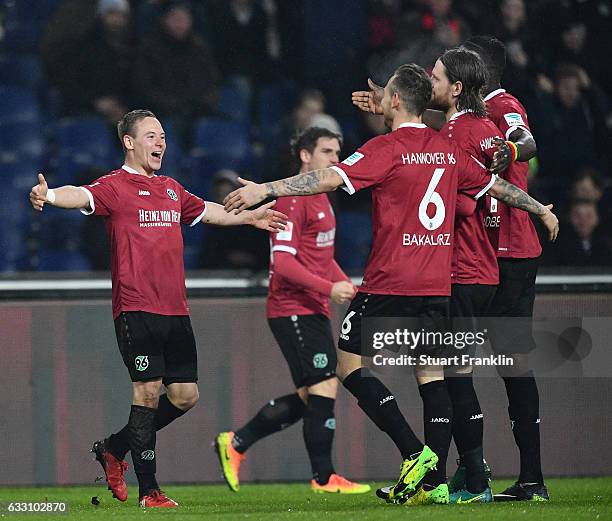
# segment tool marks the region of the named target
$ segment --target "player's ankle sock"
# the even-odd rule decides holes
[[[155,421],[156,409],[137,405],[132,405],[128,424],[129,446],[132,456],[133,466],[138,478],[140,495],[141,497],[156,488],[159,488],[155,481],[156,463],[156,456],[155,452],[156,438]]]
[[[129,429],[127,423],[121,430],[114,434],[111,434],[107,441],[109,450],[114,457],[120,460],[125,459],[126,455],[129,450]]]
[[[482,492],[488,485],[483,463],[483,415],[473,384],[473,379],[471,375],[451,377],[446,379],[447,386],[453,409],[452,434],[460,457],[466,469],[466,480],[468,492],[476,493]]]
[[[331,459],[332,446],[335,430],[334,399],[317,395],[309,395],[303,418],[303,436],[311,464],[313,478],[321,485],[326,484],[334,470]]]
[[[136,473],[137,478],[139,486],[139,497],[141,498],[149,494],[154,490],[160,489],[154,474],[148,473]]]
[[[416,436],[406,421],[398,407],[394,396],[388,388],[366,368],[361,368],[348,375],[343,381],[343,386],[357,398],[359,406],[376,425],[392,439],[404,459],[407,459],[423,450],[423,445]]]
[[[533,373],[529,372],[519,377],[512,377],[504,378],[509,404],[508,410],[514,437],[520,453],[520,468],[519,483],[543,483],[543,477],[541,468],[540,443],[539,392]]]
[[[425,443],[435,452],[438,457],[437,469],[428,473],[427,483],[436,486],[446,481],[446,462],[452,435],[452,406],[445,380],[437,380],[419,386],[419,392],[423,401],[423,412]]]
[[[234,437],[232,443],[234,449],[240,453],[244,453],[252,445],[257,441],[266,436],[284,429],[292,425],[303,417],[306,406],[296,392],[270,401],[243,427],[235,431]]]
[[[461,454],[460,455],[461,460],[466,469],[466,489],[470,492],[475,494],[483,492],[489,485],[484,466],[483,457],[483,450],[481,446]]]
[[[187,412],[188,411],[177,408],[168,398],[167,394],[160,395],[157,411],[155,418],[155,427],[157,431],[162,429]]]
[[[160,397],[155,419],[155,426],[156,430],[160,430],[182,415],[186,412],[176,407],[171,403],[166,394],[160,395]],[[111,435],[108,439],[108,444],[111,454],[120,460],[125,459],[126,455],[129,449],[128,433],[129,429],[127,424],[123,429],[116,433]]]

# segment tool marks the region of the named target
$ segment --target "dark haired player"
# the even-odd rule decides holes
[[[541,465],[540,440],[539,394],[534,374],[527,366],[525,355],[535,348],[532,332],[532,322],[537,270],[542,249],[534,226],[528,215],[509,207],[501,201],[488,196],[485,219],[490,240],[497,252],[500,282],[490,309],[490,316],[510,319],[507,323],[497,320],[497,331],[490,331],[492,346],[497,352],[512,355],[518,362],[517,367],[500,372],[506,388],[509,403],[508,410],[514,438],[520,454],[520,473],[516,483],[494,497],[495,501],[545,501],[550,498],[544,482]],[[495,38],[488,36],[475,36],[466,41],[462,46],[478,53],[484,61],[489,73],[489,80],[484,90],[488,115],[512,145],[514,161],[503,175],[506,180],[527,191],[528,160],[536,154],[536,144],[530,130],[526,110],[516,98],[501,88],[501,79],[506,63],[505,45]]]
[[[441,135],[455,141],[460,147],[486,166],[491,167],[497,149],[496,144],[501,141],[499,129],[486,117],[486,109],[480,93],[488,78],[485,66],[478,54],[465,49],[452,49],[445,52],[436,62],[431,74],[433,91],[430,106],[444,114],[444,125],[434,121],[430,126],[440,129]],[[498,271],[496,253],[489,241],[483,221],[484,197],[479,200],[477,209],[475,199],[459,193],[455,224],[451,278],[452,284],[450,308],[454,328],[458,330],[476,331],[478,327],[477,317],[486,316],[498,282]],[[446,367],[447,386],[453,406],[453,436],[465,469],[461,474],[462,481],[459,487],[450,485],[450,501],[456,503],[489,502],[493,500],[483,462],[483,414],[472,382],[472,367]],[[380,102],[383,94],[382,89],[370,82],[371,91],[357,91],[352,94],[353,103],[364,111],[380,112]],[[379,495],[385,498],[388,488],[379,490]],[[425,114],[429,123],[432,119],[429,109]]]
[[[335,217],[326,193],[303,198],[282,197],[277,200],[276,208],[288,216],[286,230],[271,234],[270,282],[267,304],[267,316],[269,325],[289,366],[296,392],[271,400],[245,425],[234,432],[222,432],[216,438],[215,445],[225,480],[232,491],[239,491],[239,469],[248,449],[257,441],[303,420],[303,437],[310,460],[313,476],[310,488],[317,493],[364,493],[370,491],[370,485],[354,483],[337,474],[332,463],[332,446],[335,429],[334,405],[337,392],[336,364],[337,360],[331,328],[329,298],[339,304],[351,301],[355,293],[353,284],[334,259]],[[293,154],[300,163],[300,173],[326,168],[337,164],[342,141],[341,136],[323,128],[306,129],[292,144]]]
[[[122,167],[83,187],[67,186],[49,190],[43,174],[38,175],[38,184],[32,188],[30,199],[34,209],[41,211],[46,203],[60,208],[81,209],[82,213],[104,216],[111,243],[112,300],[116,334],[120,351],[133,383],[133,400],[128,423],[121,431],[95,443],[92,449],[104,470],[109,488],[118,500],[127,500],[127,488],[124,480],[125,456],[130,450],[139,485],[139,502],[142,507],[177,507],[177,503],[162,492],[156,480],[156,433],[195,405],[198,399],[196,346],[186,301],[181,224],[193,226],[199,222],[221,225],[249,224],[269,232],[283,229],[286,216],[270,209],[271,203],[247,214],[238,216],[227,214],[220,205],[205,201],[184,189],[176,180],[155,173],[160,170],[166,146],[164,129],[151,111],[136,110],[125,114],[118,124],[118,133],[125,152],[125,161]],[[162,383],[167,392],[160,396]]]
[[[380,429],[391,437],[403,457],[399,480],[389,492],[389,500],[406,500],[406,504],[449,503],[445,472],[446,457],[451,438],[451,421],[452,407],[441,367],[418,368],[416,373],[423,402],[426,446],[420,442],[399,410],[394,395],[367,369],[365,359],[373,356],[372,346],[361,342],[360,327],[363,318],[375,316],[403,316],[429,320],[443,326],[448,316],[448,300],[451,290],[450,276],[456,194],[459,188],[478,198],[488,191],[509,204],[538,214],[554,239],[558,230],[558,220],[548,209],[517,188],[491,174],[455,144],[424,125],[421,116],[430,101],[432,88],[428,75],[421,67],[412,64],[399,67],[387,83],[379,109],[391,131],[388,135],[375,137],[338,165],[262,185],[244,181],[245,186],[229,194],[225,201],[225,211],[239,212],[269,197],[312,194],[332,191],[340,187],[351,194],[366,187],[372,187],[373,244],[364,275],[364,280],[345,317],[338,349],[338,375],[344,385],[358,400],[358,404]],[[421,487],[423,477],[437,466],[436,472],[430,474],[436,481],[429,487]]]

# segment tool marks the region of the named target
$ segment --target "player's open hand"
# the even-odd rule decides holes
[[[266,191],[264,185],[255,183],[251,181],[245,180],[239,177],[238,180],[244,186],[232,192],[226,196],[223,202],[226,213],[233,212],[237,214],[263,201],[266,197]]]
[[[332,301],[338,304],[343,304],[351,301],[354,296],[356,289],[354,285],[350,282],[346,281],[338,281],[333,284],[331,293],[330,297]]]
[[[32,187],[31,191],[29,195],[31,203],[34,209],[38,211],[42,211],[44,205],[47,199],[48,186],[43,174],[38,173],[38,184]]]
[[[276,201],[272,201],[250,212],[252,218],[250,224],[254,227],[272,232],[277,232],[284,229],[288,219],[287,215],[277,211],[269,209],[276,203]]]
[[[352,93],[352,103],[362,111],[377,114],[383,114],[382,106],[381,104],[384,92],[384,89],[376,84],[370,79],[368,79],[368,84],[371,90],[369,91],[356,91]]]
[[[544,214],[540,215],[540,219],[548,231],[550,241],[553,242],[555,241],[558,235],[559,231],[559,221],[557,217],[551,210],[554,206],[551,204],[545,206],[546,210],[547,210]]]
[[[507,169],[512,161],[512,151],[507,143],[502,139],[497,137],[493,140],[497,148],[493,156],[493,160],[489,169],[492,173],[498,175]]]

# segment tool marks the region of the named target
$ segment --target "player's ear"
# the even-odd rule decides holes
[[[395,91],[391,99],[391,106],[393,109],[397,109],[399,107],[400,103],[400,97],[398,93],[396,92]]]
[[[305,149],[301,149],[299,154],[300,156],[300,160],[304,163],[308,163],[311,161],[312,155],[309,151]]]
[[[452,85],[451,89],[451,93],[453,97],[457,97],[461,94],[463,89],[463,85],[461,81],[457,81]]]
[[[123,143],[126,150],[134,150],[134,145],[132,137],[126,134],[126,135],[123,136]]]

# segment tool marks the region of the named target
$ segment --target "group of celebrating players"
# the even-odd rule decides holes
[[[228,195],[223,206],[200,199],[166,176],[158,175],[166,147],[162,125],[150,111],[137,110],[124,115],[117,128],[125,151],[125,164],[87,186],[49,189],[42,174],[29,196],[37,211],[47,203],[105,217],[112,249],[113,315],[120,351],[133,383],[133,401],[127,426],[92,447],[105,473],[109,488],[118,500],[127,500],[125,455],[130,451],[139,486],[139,500],[142,507],[176,507],[178,503],[162,492],[156,480],[155,434],[197,403],[197,354],[185,296],[181,224],[252,225],[271,233],[270,286],[267,307],[268,323],[288,363],[295,388],[293,393],[269,401],[244,427],[217,435],[214,446],[229,488],[239,491],[239,470],[248,450],[257,440],[303,420],[303,434],[313,473],[312,491],[324,493],[366,493],[370,485],[353,483],[334,471],[331,454],[335,427],[334,408],[338,378],[375,425],[389,436],[402,456],[398,482],[375,492],[385,501],[407,505],[549,500],[540,465],[539,399],[537,385],[525,358],[534,345],[529,320],[533,312],[539,241],[528,212],[538,217],[554,241],[559,222],[550,209],[527,195],[527,162],[537,151],[523,106],[499,85],[505,64],[505,46],[495,38],[479,36],[443,53],[430,74],[413,64],[399,66],[383,89],[370,81],[370,90],[353,92],[353,103],[362,110],[381,115],[391,132],[371,139],[343,161],[338,163],[342,137],[325,129],[309,128],[293,141],[293,151],[302,166],[297,176],[263,184],[240,180],[244,186]],[[489,470],[483,455],[483,416],[473,384],[471,367],[418,366],[414,369],[424,409],[424,443],[412,432],[392,393],[369,367],[374,351],[361,335],[361,322],[370,317],[410,317],[429,327],[450,329],[452,318],[473,324],[481,316],[524,317],[527,328],[512,328],[499,319],[490,339],[495,352],[512,355],[515,365],[499,370],[507,390],[513,434],[520,453],[520,474],[516,483],[499,494],[492,495]],[[335,217],[325,193],[341,188],[350,194],[371,188],[373,243],[361,286],[357,289],[334,260]],[[340,304],[350,302],[335,350],[328,299]],[[460,456],[459,467],[448,484],[445,461],[453,438]],[[443,355],[443,346],[418,346],[427,355]],[[256,208],[247,209],[269,198],[278,199]],[[423,239],[405,243],[406,234]]]

